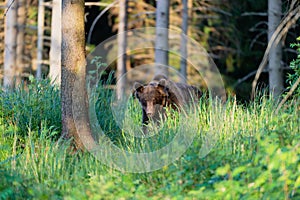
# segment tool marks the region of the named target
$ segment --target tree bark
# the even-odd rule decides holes
[[[60,85],[61,81],[61,30],[61,9],[62,3],[61,5],[61,0],[53,0],[52,7],[51,36],[51,44],[49,56],[50,62],[50,66],[49,77],[51,80],[53,84],[55,84]]]
[[[163,74],[168,77],[168,67],[167,69],[168,63],[168,56],[169,50],[168,52],[169,47],[168,42],[168,36],[169,16],[169,0],[159,0],[157,1],[156,10],[156,32],[155,53],[155,61],[156,65],[155,74]]]
[[[89,146],[83,145],[88,143],[94,143],[89,124],[88,109],[88,103],[86,91],[86,84],[85,80],[86,72],[85,47],[84,9],[84,0],[63,0],[62,5],[62,72],[61,87],[62,109],[62,133],[64,138],[74,138],[75,145],[77,149],[89,148]]]
[[[125,88],[127,80],[126,81],[126,76],[122,76],[126,74],[126,61],[127,57],[126,53],[127,43],[127,33],[126,35],[127,27],[127,7],[128,1],[126,0],[120,0],[119,3],[119,17],[118,38],[118,51],[117,72],[117,81],[118,79],[117,88],[117,95],[118,99],[122,99],[123,96],[124,98],[125,92]]]
[[[24,58],[23,60],[25,45],[25,34],[26,18],[26,14],[27,10],[26,1],[24,0],[18,0],[17,18],[17,24],[18,22],[17,31],[17,37],[16,56],[16,85],[20,84],[21,80],[21,78],[24,66]]]
[[[42,77],[42,71],[43,53],[43,48],[44,30],[44,25],[45,9],[43,3],[44,5],[44,0],[39,0],[38,7],[38,31],[37,48],[37,62],[36,77],[37,79],[41,79]]]
[[[281,43],[276,44],[278,45],[273,45],[270,50],[269,57],[269,81],[270,93],[274,98],[278,98],[281,94],[282,93],[284,88],[283,83],[283,72],[281,67],[282,53],[282,47]],[[282,4],[281,0],[269,0],[268,3],[268,40],[269,42],[278,25],[280,24],[282,12]]]
[[[183,5],[182,12],[182,30],[180,48],[181,57],[180,62],[180,67],[181,81],[182,83],[186,83],[187,79],[187,40],[188,22],[188,0],[182,0],[182,7]]]
[[[16,70],[16,47],[17,27],[17,6],[16,2],[12,2],[12,5],[11,1],[7,0],[6,3],[7,8],[9,8],[6,14],[5,19],[5,39],[4,44],[5,42],[4,55],[4,71],[3,84],[4,88],[13,87],[14,87],[14,81]],[[10,3],[11,7],[9,9]]]

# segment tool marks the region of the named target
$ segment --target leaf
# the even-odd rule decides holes
[[[236,168],[235,168],[232,173],[232,176],[235,177],[242,173],[243,172],[247,171],[246,170],[246,167],[245,166],[241,166]]]
[[[223,176],[227,174],[229,172],[230,168],[229,164],[227,164],[223,167],[219,167],[216,171],[217,175]]]
[[[269,173],[270,172],[266,171],[261,174],[260,175],[255,181],[255,183],[254,181],[255,187],[259,187],[265,183],[266,183],[269,175]]]
[[[294,188],[298,188],[300,185],[300,175],[296,180],[294,184]]]

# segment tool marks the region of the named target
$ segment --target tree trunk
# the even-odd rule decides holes
[[[127,33],[126,35],[127,27],[127,7],[128,1],[126,0],[120,0],[119,3],[119,17],[118,38],[118,51],[117,72],[117,81],[118,79],[117,88],[117,95],[118,99],[122,99],[123,96],[124,98],[126,82],[126,76],[122,76],[126,74],[126,60],[127,54],[126,56],[127,38]]]
[[[14,85],[14,79],[16,72],[16,47],[17,27],[17,6],[16,2],[12,2],[12,5],[10,0],[6,0],[6,5],[9,9],[6,14],[5,19],[5,39],[4,44],[5,42],[4,55],[4,69],[3,86],[6,88],[15,86]],[[10,4],[12,6],[9,8]]]
[[[49,57],[50,61],[50,67],[49,76],[53,84],[55,84],[60,85],[61,81],[61,22],[61,9],[62,3],[61,5],[61,0],[53,0],[52,7],[51,36],[51,44]]]
[[[168,41],[168,36],[169,16],[169,0],[159,0],[157,1],[156,10],[156,32],[155,53],[155,61],[156,65],[155,74],[163,74],[167,76],[168,76],[168,67],[167,69],[168,63],[168,52],[169,54],[168,48],[169,50]]]
[[[86,91],[86,84],[85,79],[86,71],[85,48],[84,10],[84,0],[63,0],[62,5],[62,72],[61,87],[62,109],[62,133],[64,138],[74,138],[75,146],[83,151],[84,147],[89,148],[86,143],[93,144],[94,142],[91,132],[89,123],[88,110],[88,103]]]
[[[25,45],[25,35],[26,17],[27,9],[25,0],[18,0],[17,18],[17,24],[18,22],[17,31],[17,37],[16,56],[16,85],[20,84],[21,80],[21,78],[24,66],[24,58],[23,60]]]
[[[188,0],[182,0],[182,7],[183,5],[182,12],[182,30],[180,48],[181,59],[180,62],[180,67],[181,81],[182,83],[186,83],[187,79],[187,40],[188,20]]]
[[[36,77],[37,79],[41,79],[42,77],[42,71],[43,53],[43,48],[44,30],[44,23],[45,9],[43,3],[44,5],[44,0],[39,0],[38,7],[38,31],[37,48],[37,62]]]
[[[269,80],[270,94],[272,94],[274,98],[278,98],[281,94],[282,93],[284,88],[283,85],[283,74],[281,66],[282,54],[282,46],[279,42],[278,45],[274,46],[274,45],[271,47],[269,55]],[[282,12],[282,4],[281,0],[269,0],[268,3],[268,40],[270,40],[278,25],[280,24]]]

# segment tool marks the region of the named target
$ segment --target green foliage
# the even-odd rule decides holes
[[[289,90],[300,76],[300,42],[300,35],[297,39],[299,42],[297,43],[290,44],[291,48],[296,48],[297,53],[297,57],[290,63],[290,66],[293,71],[293,73],[288,74],[287,81],[287,82],[289,86],[288,88]],[[300,97],[300,88],[298,85],[296,92],[295,91],[296,96]]]
[[[275,103],[267,97],[261,96],[247,106],[238,104],[235,99],[229,99],[224,105],[202,99],[187,119],[181,118],[181,114],[169,112],[169,117],[160,127],[150,139],[143,140],[123,132],[136,130],[129,126],[125,126],[126,130],[118,128],[111,110],[112,100],[112,90],[102,85],[95,89],[96,104],[98,121],[105,134],[111,138],[119,147],[129,151],[149,150],[158,149],[170,142],[180,126],[191,128],[196,131],[196,136],[191,145],[183,155],[171,164],[155,172],[133,174],[119,172],[104,165],[89,153],[73,152],[70,147],[70,141],[53,141],[50,136],[56,134],[60,126],[51,121],[44,120],[50,115],[44,112],[41,118],[45,123],[41,123],[37,126],[27,125],[26,130],[20,135],[20,124],[16,123],[23,120],[21,114],[11,116],[4,111],[9,103],[3,104],[0,119],[0,139],[0,147],[6,151],[0,151],[0,198],[5,199],[186,199],[296,199],[300,198],[299,188],[300,184],[299,108],[300,102],[294,102],[280,110],[278,114],[274,113]],[[132,119],[125,122],[140,129],[141,116],[140,107],[136,101],[130,100],[127,106],[125,116]],[[27,102],[29,98],[25,98],[25,93],[35,95],[36,88],[42,87],[40,82],[34,82],[28,89],[7,91],[4,103],[8,101],[7,95]],[[208,148],[205,157],[205,145],[204,138],[208,138],[214,143]],[[51,87],[49,82],[43,86],[43,93],[49,93]],[[22,149],[15,147],[20,139],[24,140]],[[52,108],[52,113],[60,112],[59,105]],[[32,118],[37,116],[33,110],[27,117]],[[50,98],[52,102],[57,102],[56,96],[52,94]],[[20,113],[21,105],[13,110]],[[38,105],[31,110],[41,109]],[[51,101],[47,98],[39,102]],[[49,103],[45,103],[43,107],[48,107]],[[44,99],[49,97],[41,94]],[[30,108],[24,108],[27,113]]]
[[[90,64],[95,65],[96,65],[96,68],[99,69],[102,67],[106,67],[107,65],[107,63],[103,63],[102,60],[103,58],[100,56],[94,56],[92,60],[91,59]]]
[[[29,197],[28,192],[27,194],[26,189],[23,178],[18,174],[17,173],[13,174],[6,170],[0,168],[0,178],[1,176],[0,183],[0,199],[25,199]]]
[[[300,149],[299,142],[300,136],[286,131],[285,125],[280,125],[276,130],[267,128],[262,130],[257,139],[257,149],[252,160],[241,165],[235,166],[228,164],[224,166],[217,168],[215,178],[219,177],[218,181],[214,183],[212,187],[203,186],[196,190],[189,191],[189,195],[193,197],[206,195],[207,199],[258,199],[287,199],[294,198],[296,199],[300,197],[299,187],[300,175],[299,169]],[[283,118],[289,118],[286,114]]]
[[[27,135],[28,130],[39,130],[43,123],[48,126],[52,126],[58,133],[61,129],[61,117],[60,92],[58,88],[50,84],[50,80],[36,80],[31,75],[29,84],[24,84],[19,85],[16,89],[9,89],[0,92],[0,111],[5,129],[8,134],[12,133],[8,127],[15,127],[17,134],[23,137]]]
[[[109,88],[110,85],[114,76],[113,72],[109,74],[107,80],[102,80],[101,78],[107,74],[103,73],[102,73],[98,76],[101,77],[97,81],[98,83],[95,88],[93,88],[90,92],[95,101],[95,105],[93,105],[95,109],[99,125],[106,135],[113,141],[118,140],[119,137],[120,139],[121,131],[114,118],[111,108],[111,106],[113,102],[113,93],[114,93],[113,89]],[[106,64],[104,63],[103,63],[98,60],[100,58],[96,58],[95,63],[98,68]]]

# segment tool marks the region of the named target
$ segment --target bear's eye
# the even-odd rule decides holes
[[[158,104],[161,105],[162,103],[162,99],[158,98],[153,100],[154,104]]]
[[[141,101],[142,106],[146,106],[147,104],[148,103],[144,100]]]

